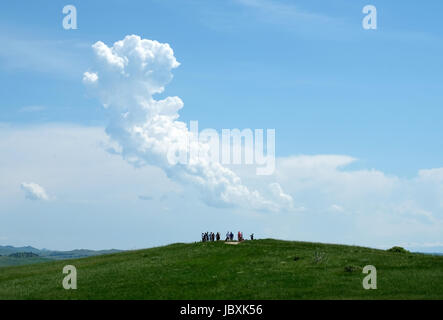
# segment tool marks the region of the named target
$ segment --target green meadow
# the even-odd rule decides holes
[[[216,242],[185,244],[174,244],[162,247],[69,260],[45,262],[29,265],[0,268],[0,299],[227,299],[443,299],[443,256],[436,256],[403,252],[391,252],[361,247],[303,242],[293,242],[267,239],[248,241],[235,245]],[[362,268],[367,265],[374,265],[377,270],[377,290],[365,290],[362,285],[363,277]],[[77,268],[77,290],[65,290],[62,286],[63,279],[66,275],[62,273],[63,266],[70,264]]]

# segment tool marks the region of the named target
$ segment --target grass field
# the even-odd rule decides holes
[[[228,245],[222,242],[185,244],[175,244],[163,247],[71,260],[49,262],[31,265],[0,268],[0,299],[443,299],[443,257],[408,253],[396,253],[360,247],[300,242],[291,242],[267,239],[248,241],[235,245]],[[78,290],[65,290],[62,286],[63,275],[62,270],[66,264],[75,265],[78,275]],[[377,269],[377,290],[364,290],[362,286],[363,275],[362,268],[366,265],[374,265]]]

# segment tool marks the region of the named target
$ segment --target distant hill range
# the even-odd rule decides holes
[[[10,254],[9,253],[8,257],[19,258],[28,258],[39,257],[39,255],[31,252],[18,252]]]
[[[115,253],[123,251],[114,249],[97,251],[84,249],[79,249],[68,251],[56,251],[45,249],[39,249],[29,246],[22,247],[4,246],[0,246],[0,267],[35,263],[40,262],[45,262],[55,260],[73,259]]]

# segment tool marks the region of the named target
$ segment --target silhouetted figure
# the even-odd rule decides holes
[[[253,240],[254,240],[254,234],[253,232],[250,236],[250,239]]]
[[[216,237],[216,241],[220,241],[220,234],[221,233],[217,232]]]

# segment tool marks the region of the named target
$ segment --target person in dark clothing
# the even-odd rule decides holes
[[[250,239],[253,240],[254,240],[254,236],[253,232],[250,236]]]

